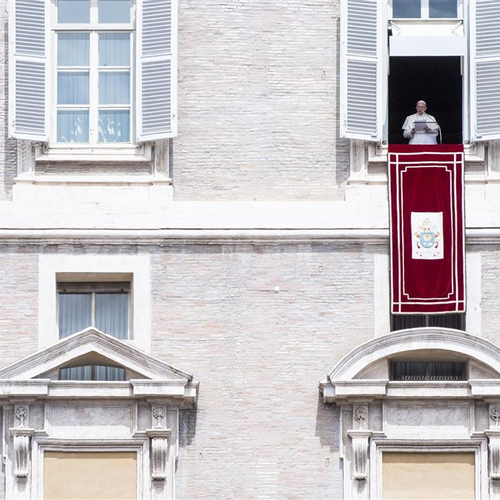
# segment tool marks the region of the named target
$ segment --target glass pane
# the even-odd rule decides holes
[[[393,18],[421,18],[421,0],[393,0]]]
[[[456,18],[458,14],[457,11],[457,0],[429,0],[429,14],[430,18]]]
[[[57,117],[57,142],[72,142],[85,143],[89,142],[89,114],[87,110],[58,110]]]
[[[99,104],[129,104],[130,100],[130,74],[128,71],[120,72],[101,72],[99,74]]]
[[[59,374],[59,380],[69,380],[88,381],[92,380],[92,366],[83,366],[79,367],[65,368],[60,369]]]
[[[130,142],[130,114],[129,110],[99,110],[98,139],[99,142]]]
[[[95,312],[96,316],[95,321],[96,328],[108,334],[117,338],[124,339],[128,338],[128,294],[122,293],[116,293],[112,294],[104,293],[97,293],[95,297]]]
[[[90,23],[90,0],[58,0],[58,23]]]
[[[98,0],[98,19],[99,23],[130,23],[130,0]]]
[[[90,41],[89,34],[58,34],[58,66],[89,66],[89,45]]]
[[[130,34],[99,34],[99,66],[129,66],[130,62]]]
[[[58,104],[89,104],[89,71],[79,72],[66,72],[60,71],[58,74],[58,98],[57,100]]]
[[[95,380],[100,381],[125,381],[125,369],[117,367],[101,366],[97,365],[95,368]]]
[[[91,325],[92,300],[91,294],[80,293],[68,294],[58,293],[59,305],[59,337],[62,338],[82,330]]]

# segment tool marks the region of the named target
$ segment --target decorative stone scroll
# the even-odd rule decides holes
[[[490,480],[495,481],[500,481],[500,431],[496,430],[488,430],[484,432],[488,437],[489,459],[489,474]]]
[[[368,463],[369,443],[369,439],[372,433],[371,431],[358,430],[355,430],[347,432],[352,439],[353,461],[354,469],[353,474],[353,478],[358,481],[364,481],[368,479]]]
[[[167,470],[169,446],[169,437],[171,433],[171,429],[152,429],[145,431],[150,438],[150,451],[151,473],[151,479],[154,481],[165,481],[167,478]]]
[[[11,428],[10,431],[13,437],[13,444],[15,459],[14,475],[18,478],[22,479],[27,477],[30,471],[31,455],[31,437],[34,433],[34,429],[29,429],[25,427],[20,428]]]

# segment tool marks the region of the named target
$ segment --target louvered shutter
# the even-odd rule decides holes
[[[500,138],[500,4],[500,0],[472,0],[471,5],[471,25],[470,29],[471,37],[471,133],[473,142]]]
[[[9,7],[9,137],[39,141],[48,141],[47,92],[48,63],[47,58],[48,9],[50,2],[45,0],[10,0]]]
[[[380,141],[386,114],[387,90],[387,76],[386,67],[388,55],[387,42],[387,23],[383,21],[387,18],[385,2],[374,0],[341,0],[341,59],[340,63],[341,75],[340,129],[341,137],[345,137],[370,141]]]
[[[138,5],[137,36],[138,40],[137,83],[137,137],[139,142],[176,136],[177,131],[176,106],[177,71],[176,56],[177,24],[177,0],[139,0]]]

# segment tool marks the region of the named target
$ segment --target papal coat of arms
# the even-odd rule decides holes
[[[412,243],[412,259],[424,259],[431,260],[444,258],[443,246],[444,248],[442,220],[442,212],[411,212]]]

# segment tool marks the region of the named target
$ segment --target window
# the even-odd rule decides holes
[[[457,7],[457,0],[392,0],[392,17],[396,18],[458,18]]]
[[[59,380],[73,380],[102,381],[125,381],[125,371],[123,368],[100,365],[83,365],[85,366],[80,366],[65,368],[61,368],[59,371]]]
[[[391,140],[396,133],[401,134],[401,126],[406,115],[411,114],[417,100],[427,99],[430,113],[446,122],[442,128],[445,133],[451,131],[451,135],[444,138],[445,142],[473,142],[500,139],[500,116],[492,112],[500,101],[500,88],[493,83],[500,80],[500,2],[493,0],[470,1],[466,0],[390,0],[384,2],[373,0],[341,0],[341,49],[340,66],[341,72],[340,119],[341,137],[384,143]],[[422,81],[430,83],[424,94],[419,73],[433,76]],[[452,112],[446,116],[436,109],[441,103]],[[411,97],[400,94],[399,90],[410,93]],[[398,79],[402,74],[404,85]],[[457,123],[461,130],[454,130]],[[401,111],[404,102],[405,111]]]
[[[134,34],[130,0],[57,0],[57,21],[55,33],[56,55],[56,77],[52,80],[57,84],[52,94],[56,96],[56,106],[57,110],[53,125],[57,143],[87,143],[93,145],[105,143],[129,143],[132,136],[131,126],[132,102],[132,51]]]
[[[395,331],[409,328],[432,327],[438,327],[451,328],[459,330],[465,330],[465,313],[455,313],[451,314],[418,315],[410,314],[395,314],[391,315],[391,331]]]
[[[465,380],[465,362],[445,361],[393,361],[391,364],[390,374],[391,380],[400,381],[452,381]]]
[[[63,338],[91,326],[110,335],[120,339],[129,339],[129,295],[130,285],[126,283],[63,283],[58,285],[58,322],[59,338]]]
[[[9,12],[9,74],[9,137],[48,143],[51,148],[60,149],[72,147],[107,150],[119,149],[122,154],[128,144],[131,152],[137,143],[176,136],[176,46],[177,0],[31,0],[11,0]]]

